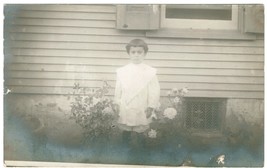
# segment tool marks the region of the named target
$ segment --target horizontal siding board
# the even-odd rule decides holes
[[[26,5],[18,5],[14,6],[21,10],[25,10],[44,11],[49,11],[66,12],[64,11],[73,12],[97,12],[114,13],[116,12],[116,6],[114,5],[96,5],[94,4],[90,5],[86,5],[64,4],[28,4]]]
[[[58,65],[42,64],[15,64],[11,63],[13,64],[7,64],[5,65],[5,69],[9,71],[13,70],[24,71],[37,71],[58,72],[79,72],[90,73],[95,72],[110,73],[114,73],[119,66],[94,66],[72,65],[64,65],[56,64]],[[204,75],[208,76],[210,75],[215,76],[213,75],[224,76],[256,76],[263,77],[264,75],[264,71],[262,70],[251,70],[229,69],[200,69],[194,68],[196,69],[178,68],[158,68],[158,74],[180,75]]]
[[[187,87],[190,91],[191,89],[196,90],[212,90],[243,91],[261,91],[265,90],[263,85],[247,84],[224,84],[194,83],[176,83],[160,82],[160,85],[161,89],[166,90],[174,88],[178,88],[179,89],[185,87]],[[103,84],[101,80],[97,81],[97,80],[93,81],[83,80],[62,80],[54,79],[50,80],[40,79],[9,79],[5,80],[5,85],[8,86],[12,85],[13,86],[38,86],[42,87],[47,86],[54,87],[70,87],[74,86],[74,83],[79,83],[81,87],[85,87],[88,88],[92,87],[95,88],[100,86]],[[108,81],[112,88],[116,87],[115,86],[116,81]]]
[[[228,84],[204,83],[176,83],[160,82],[160,87],[165,90],[167,90],[173,88],[178,88],[178,89],[186,87],[189,89],[190,92],[191,89],[196,90],[213,90],[230,91],[241,91],[248,92],[255,91],[260,92],[264,90],[264,85],[250,84]],[[167,95],[167,93],[164,94]]]
[[[256,63],[250,62],[238,62],[240,63],[232,62],[225,62],[221,61],[219,62],[197,61],[170,61],[166,60],[166,61],[149,60],[145,60],[145,63],[155,67],[181,67],[186,68],[184,67],[190,68],[188,67],[195,68],[219,68],[226,69],[230,68],[235,69],[263,69],[264,65],[263,63],[257,62]],[[60,57],[25,57],[17,56],[12,59],[13,64],[14,63],[33,63],[60,64],[81,65],[112,65],[121,66],[126,64],[130,61],[127,59],[117,59],[85,58],[68,58],[68,59]]]
[[[223,91],[200,91],[194,90],[196,91],[192,91],[187,94],[187,97],[203,97],[204,94],[205,96],[206,97],[217,97],[236,98],[263,98],[264,96],[263,92],[243,92]],[[72,87],[38,87],[16,86],[11,86],[10,89],[11,89],[11,93],[22,93],[43,94],[71,94],[73,91]],[[115,90],[111,90],[109,95],[113,95],[114,91]],[[161,95],[165,95],[163,94],[167,91],[163,90],[161,91]]]
[[[35,11],[29,10],[23,10],[18,12],[13,16],[19,18],[23,18],[27,19],[27,18],[46,19],[62,19],[81,20],[110,20],[114,21],[116,18],[116,17],[115,13],[98,13],[72,12],[67,12],[49,11],[39,11],[33,10]]]
[[[264,55],[259,55],[231,54],[212,54],[190,53],[164,53],[152,52],[148,52],[146,59],[167,60],[175,60],[208,61],[220,61],[243,62],[263,62],[264,60]],[[128,54],[124,51],[95,51],[89,50],[87,51],[83,50],[79,51],[75,50],[60,50],[32,49],[27,49],[13,48],[15,49],[10,49],[10,53],[11,55],[20,56],[31,56],[62,57],[72,57],[79,58],[77,57],[92,58],[121,58],[123,59],[128,58]]]
[[[17,33],[10,33],[8,39],[24,40],[41,41],[52,41],[79,42],[85,42],[106,43],[128,43],[131,39],[132,41],[133,37],[121,36],[116,37],[112,37],[109,35],[104,36],[96,35],[82,35],[76,34],[78,35],[66,34],[52,34],[48,33],[44,34],[38,33],[40,34],[32,33],[19,32]],[[173,45],[200,46],[228,46],[235,47],[233,46],[242,47],[263,47],[263,43],[262,40],[247,41],[219,40],[209,40],[193,39],[195,40],[189,39],[160,39],[148,38],[150,39],[145,39],[148,44],[148,45],[155,44]]]
[[[123,31],[110,28],[95,28],[71,27],[63,27],[49,26],[43,27],[45,26],[27,26],[23,25],[23,26],[18,25],[16,26],[14,25],[5,30],[8,32],[25,33],[34,33],[53,34],[61,34],[66,35],[64,34],[79,35],[99,35],[118,36],[126,36],[143,37],[145,33],[145,31],[134,31],[136,30],[128,31]]]
[[[184,46],[166,45],[162,44],[160,45],[151,45],[150,48],[151,51],[164,52],[180,52],[195,53],[193,52],[202,53],[222,53],[245,54],[262,54],[264,53],[264,49],[263,48],[245,47],[227,47],[209,46],[204,47],[202,46],[193,46],[195,47],[189,46]]]
[[[12,20],[12,24],[15,25],[21,25],[40,26],[50,26],[69,27],[85,27],[104,28],[115,28],[115,22],[113,21],[104,21],[96,20],[98,21],[92,20],[71,20],[53,19],[33,19],[17,18]]]
[[[10,71],[6,74],[5,78],[26,78],[47,79],[63,79],[61,80],[69,79],[80,79],[89,80],[113,80],[117,79],[115,74],[93,73],[82,73],[60,72],[38,72],[16,71]],[[210,83],[228,83],[249,84],[263,84],[265,80],[261,77],[223,77],[223,78],[219,76],[203,76],[195,75],[197,76],[191,75],[158,75],[158,77],[160,81],[169,82],[186,82],[191,83],[189,82]]]
[[[125,49],[125,44],[121,44],[101,43],[81,43],[59,42],[42,42],[20,41],[6,41],[6,42],[9,47],[20,48],[31,48],[36,49],[34,48],[47,49],[58,49],[79,50],[99,50],[124,51]],[[263,48],[245,47],[228,47],[206,46],[208,47],[197,46],[191,47],[193,46],[187,46],[169,45],[165,45],[161,44],[163,45],[150,45],[150,51],[157,52],[173,52],[184,53],[182,52],[191,53],[212,53],[239,54],[261,54],[265,53]]]

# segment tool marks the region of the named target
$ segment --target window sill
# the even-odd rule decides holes
[[[256,40],[256,35],[254,34],[243,33],[236,30],[206,30],[188,29],[161,29],[157,30],[147,31],[146,34],[147,37],[161,37],[176,38],[180,38],[199,39],[216,39],[235,40]]]

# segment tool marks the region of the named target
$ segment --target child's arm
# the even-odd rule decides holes
[[[159,82],[157,76],[155,76],[150,82],[148,86],[148,107],[146,111],[147,115],[147,117],[150,117],[154,109],[157,108],[158,104],[159,104],[160,94],[160,87]]]

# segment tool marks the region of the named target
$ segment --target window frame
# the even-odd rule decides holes
[[[161,5],[161,24],[160,22],[161,28],[169,28],[188,29],[198,29],[203,30],[207,29],[216,30],[237,30],[238,28],[238,5],[232,5],[232,20],[228,21],[224,20],[214,20],[194,19],[168,19],[165,17],[166,9],[166,5]]]
[[[238,9],[238,24],[237,29],[233,30],[229,29],[222,29],[218,30],[214,29],[188,29],[190,28],[185,29],[179,28],[164,28],[160,27],[159,29],[155,30],[147,30],[145,33],[146,37],[155,38],[178,38],[195,39],[199,39],[220,40],[250,40],[252,41],[257,39],[257,35],[254,33],[244,33],[244,20],[245,16],[244,7],[243,5],[237,5]],[[160,10],[161,16],[162,14],[162,10]]]

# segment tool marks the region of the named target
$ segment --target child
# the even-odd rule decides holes
[[[135,39],[126,44],[126,49],[130,59],[130,63],[122,67],[117,70],[117,79],[115,93],[115,103],[117,103],[117,108],[119,112],[118,127],[123,130],[124,141],[129,141],[135,133],[135,137],[141,136],[149,127],[151,121],[151,117],[153,110],[157,107],[159,103],[160,93],[160,88],[155,69],[143,63],[143,61],[148,51],[148,46],[143,40],[139,39]]]

